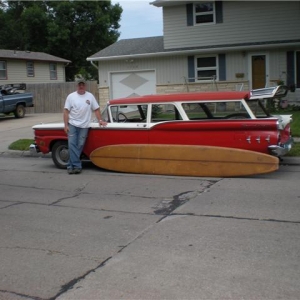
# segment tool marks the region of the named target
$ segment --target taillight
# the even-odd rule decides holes
[[[280,131],[280,137],[281,135],[280,142],[281,143],[286,143],[289,139],[291,135],[291,128],[289,122],[284,128],[284,129]]]

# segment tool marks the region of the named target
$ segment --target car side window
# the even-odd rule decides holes
[[[175,105],[171,104],[154,104],[152,105],[151,118],[151,122],[171,121],[174,120],[182,120],[182,117],[179,112]]]
[[[194,102],[190,103],[186,103],[182,105],[185,112],[190,120],[195,120],[218,119],[241,119],[250,118],[250,117],[243,104],[241,101],[224,101],[220,102],[206,102],[196,103]]]
[[[183,103],[182,106],[187,116],[188,116],[189,120],[196,120],[203,119],[212,118],[212,116],[210,112],[209,105],[202,103]]]
[[[119,105],[115,106],[111,106],[110,108],[113,120],[113,122],[121,123],[130,122],[138,123],[141,122],[146,122],[147,114],[147,105]]]

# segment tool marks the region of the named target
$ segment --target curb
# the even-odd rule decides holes
[[[51,154],[49,152],[48,154],[38,153],[34,154],[29,151],[25,151],[11,150],[7,150],[9,151],[0,152],[0,156],[5,157],[36,157],[47,158],[51,158]]]

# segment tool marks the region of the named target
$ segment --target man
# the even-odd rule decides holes
[[[96,100],[94,96],[90,92],[86,91],[85,79],[78,79],[77,82],[77,91],[74,92],[68,95],[65,102],[63,118],[64,120],[64,130],[68,137],[69,159],[67,167],[68,174],[79,174],[82,170],[82,166],[80,158],[88,133],[90,121],[92,116],[92,112],[94,112],[100,126],[105,126],[108,124],[106,122],[101,120],[101,115],[99,105]]]

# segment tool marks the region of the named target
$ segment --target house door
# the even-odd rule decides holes
[[[253,55],[252,58],[252,88],[255,89],[264,88],[266,85],[266,55]]]

